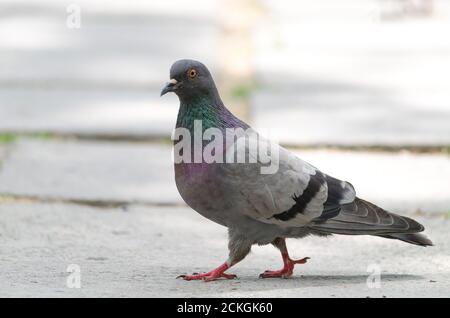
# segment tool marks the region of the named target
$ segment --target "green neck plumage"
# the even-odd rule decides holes
[[[209,96],[203,96],[188,102],[181,102],[179,111],[177,121],[176,127],[183,127],[193,131],[194,127],[194,120],[201,120],[203,130],[214,127],[221,128],[224,124],[222,116],[223,109],[224,107]]]

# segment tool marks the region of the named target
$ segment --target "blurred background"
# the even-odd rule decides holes
[[[3,267],[18,273],[17,260],[27,259],[28,264],[42,262],[43,255],[59,255],[58,261],[76,258],[80,262],[102,261],[117,252],[111,242],[132,254],[136,245],[163,253],[163,247],[175,243],[177,248],[186,248],[173,224],[188,232],[208,225],[193,212],[186,209],[174,185],[171,157],[170,134],[175,124],[179,104],[175,95],[159,97],[160,90],[169,77],[169,67],[180,58],[193,58],[203,62],[211,69],[228,108],[257,128],[270,130],[270,135],[328,174],[351,181],[360,195],[390,209],[420,217],[446,219],[450,218],[450,0],[301,0],[293,1],[245,0],[150,1],[138,0],[0,0],[0,239],[4,250]],[[148,255],[135,263],[168,265]],[[125,220],[121,213],[134,211],[139,217]],[[28,286],[30,278],[26,277],[10,286]],[[111,211],[110,218],[98,217],[96,210]],[[226,237],[218,236],[216,241],[219,246]],[[85,246],[87,241],[96,241],[97,245]]]

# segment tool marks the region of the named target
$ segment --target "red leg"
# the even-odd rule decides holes
[[[280,249],[282,255],[284,267],[280,270],[270,271],[268,270],[261,274],[260,273],[260,278],[288,278],[292,275],[295,264],[305,264],[310,257],[306,257],[302,259],[296,260],[292,260],[289,256],[285,243],[285,239],[276,239],[273,244]]]
[[[232,279],[236,278],[236,275],[223,273],[231,266],[226,263],[223,264],[217,268],[209,272],[200,274],[195,273],[192,275],[181,275],[176,278],[183,278],[183,279],[188,281],[192,280],[196,280],[213,281],[222,278],[228,279]]]

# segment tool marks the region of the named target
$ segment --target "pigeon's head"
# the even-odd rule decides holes
[[[193,60],[184,59],[178,61],[173,64],[170,70],[170,79],[162,90],[160,95],[162,96],[169,92],[174,92],[182,100],[187,100],[208,95],[213,95],[217,93],[217,91],[212,77],[208,69],[203,63]]]

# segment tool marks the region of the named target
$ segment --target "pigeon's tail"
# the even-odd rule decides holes
[[[432,241],[422,234],[415,233],[413,234],[396,234],[382,235],[378,235],[378,236],[391,239],[396,239],[412,244],[426,247],[427,246],[433,246],[433,245]]]
[[[331,218],[314,223],[311,227],[316,230],[327,233],[353,235],[371,235],[394,239],[398,239],[413,244],[424,246],[432,245],[431,241],[423,235],[417,233],[421,232],[425,229],[420,223],[410,218],[391,213],[369,202],[356,197],[352,203],[342,205],[338,214]]]

